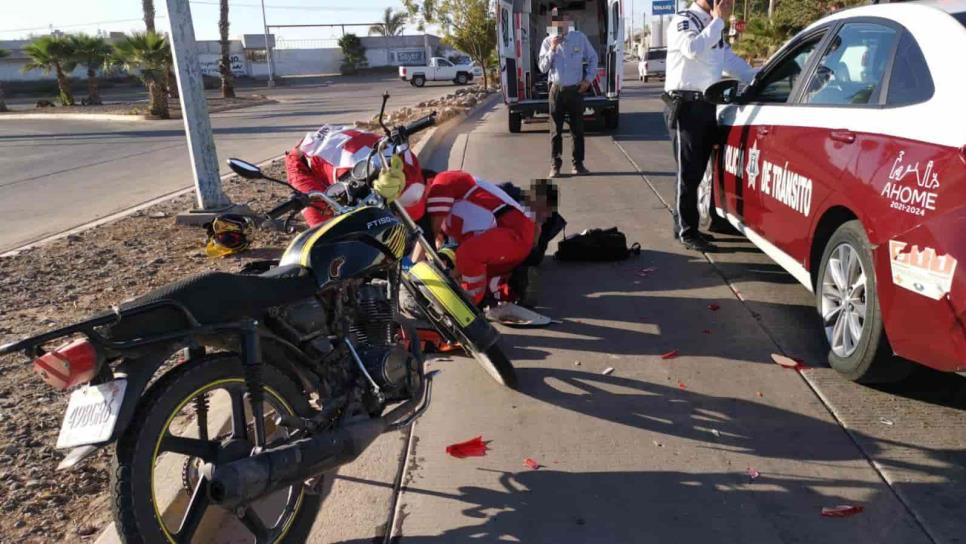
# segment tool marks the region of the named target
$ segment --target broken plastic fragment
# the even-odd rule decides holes
[[[823,507],[821,513],[823,517],[843,518],[855,515],[864,511],[864,507],[857,505],[839,505],[832,507]]]
[[[577,360],[575,360],[574,363],[575,366],[581,366],[581,361]]]
[[[673,350],[668,352],[661,355],[661,358],[666,360],[669,359],[673,359],[677,357],[679,353],[679,350],[675,349]]]
[[[750,479],[750,480],[754,481],[756,479],[760,476],[760,472],[757,470],[751,467],[749,467],[746,472]]]
[[[687,388],[686,384],[682,381],[679,381],[678,383],[678,387],[683,390],[687,389]]]
[[[602,373],[604,375],[609,375],[614,372],[614,368],[612,367],[606,367]]]
[[[654,440],[653,443],[656,447],[663,448],[664,446],[662,443],[656,440]]]
[[[708,305],[708,309],[711,311],[717,311],[720,309],[720,305],[719,305],[715,303],[712,303]]]
[[[541,468],[543,466],[536,461],[531,458],[526,458],[524,461],[525,466],[533,470],[537,470]]]
[[[462,458],[480,456],[485,456],[487,449],[486,443],[482,440],[482,436],[478,436],[470,440],[463,442],[450,445],[446,447],[446,452],[452,456],[458,458]]]
[[[879,421],[883,424],[885,425],[892,426],[895,424],[894,421],[884,417],[881,417]]]
[[[773,353],[772,358],[773,362],[783,367],[796,370],[802,370],[808,368],[801,360],[792,358],[781,354]]]
[[[712,435],[716,437],[720,437],[721,432],[716,429],[713,429],[710,431]]]

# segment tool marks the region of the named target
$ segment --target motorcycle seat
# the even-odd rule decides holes
[[[246,318],[260,318],[267,309],[295,302],[312,296],[317,290],[317,285],[310,271],[298,264],[275,268],[261,275],[252,275],[217,272],[209,272],[185,278],[159,288],[128,302],[121,304],[119,308],[120,320],[109,328],[108,336],[113,340],[118,341],[142,338],[187,329],[192,325],[182,312],[173,306],[161,306],[146,312],[135,311],[151,303],[163,300],[171,300],[184,306],[201,325],[231,322]]]

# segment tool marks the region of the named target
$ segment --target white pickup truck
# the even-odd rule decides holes
[[[482,69],[475,65],[455,65],[447,59],[440,57],[432,57],[428,66],[399,66],[399,78],[417,87],[423,87],[427,81],[452,81],[458,85],[468,84],[473,78],[482,76]]]

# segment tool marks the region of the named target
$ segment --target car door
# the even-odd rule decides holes
[[[436,80],[447,80],[454,79],[456,74],[456,70],[453,64],[446,59],[440,58],[437,61],[437,67]]]
[[[750,235],[760,246],[769,236],[766,231],[773,222],[769,216],[775,211],[770,201],[775,174],[774,165],[781,164],[784,173],[784,163],[779,163],[783,147],[798,129],[780,126],[794,107],[795,97],[829,31],[829,27],[821,27],[797,38],[776,55],[759,73],[750,87],[741,95],[739,103],[722,108],[719,112],[719,124],[724,132],[723,142],[717,155],[716,172],[716,206],[753,231]],[[782,261],[784,256],[763,247],[775,260]]]

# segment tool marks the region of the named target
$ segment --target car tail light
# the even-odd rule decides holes
[[[87,339],[79,339],[63,345],[33,361],[34,369],[48,385],[62,391],[74,386],[90,381],[98,371],[98,360],[96,348]]]
[[[404,66],[404,68],[402,68],[402,74],[403,76],[407,75],[407,70]]]
[[[649,67],[648,63],[646,62],[645,61],[644,66],[644,67],[646,71]]]

